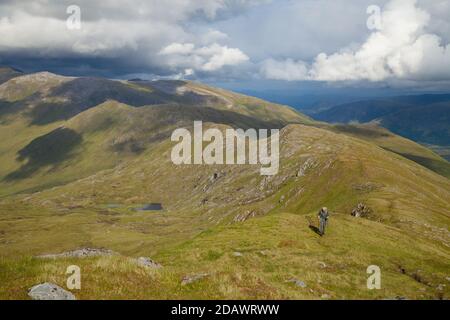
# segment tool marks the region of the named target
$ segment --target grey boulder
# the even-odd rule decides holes
[[[305,288],[307,287],[306,283],[300,280],[296,279],[292,279],[288,280],[288,282],[293,283],[298,287]]]
[[[69,251],[58,254],[50,254],[37,256],[37,258],[46,259],[69,258],[83,258],[92,257],[107,256],[111,256],[115,254],[113,251],[107,249],[85,248],[81,248],[83,249],[72,250],[74,251]]]
[[[141,266],[149,268],[158,269],[163,267],[158,263],[157,263],[149,258],[145,257],[140,257],[136,260],[138,265]]]
[[[186,276],[182,279],[181,285],[187,285],[196,282],[209,276],[210,275],[206,273],[202,273],[194,275]]]
[[[29,290],[28,295],[34,300],[76,300],[76,298],[71,292],[67,291],[55,284],[49,283],[42,283],[44,284],[39,284],[33,287]]]

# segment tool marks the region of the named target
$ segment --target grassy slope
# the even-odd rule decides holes
[[[225,109],[232,110],[258,119],[262,119],[268,121],[274,120],[285,124],[288,123],[314,124],[313,120],[307,116],[297,112],[293,108],[272,103],[256,98],[243,95],[217,88],[210,87],[203,84],[198,83],[188,82],[187,87],[201,94],[220,96],[225,102]]]
[[[8,112],[2,115],[2,108],[0,104],[0,158],[1,165],[0,170],[0,196],[22,192],[31,192],[63,184],[92,174],[101,170],[113,168],[120,163],[134,157],[151,143],[168,137],[175,125],[187,125],[196,120],[226,123],[240,128],[255,127],[281,127],[290,122],[299,123],[311,123],[310,119],[297,113],[288,107],[263,102],[254,98],[228,93],[224,97],[222,91],[194,83],[176,82],[180,88],[186,87],[186,93],[167,92],[151,87],[152,83],[115,82],[101,79],[85,79],[88,85],[83,84],[83,79],[67,78],[47,73],[39,73],[15,78],[0,86],[0,97],[13,105],[9,107]],[[40,137],[44,137],[60,127],[68,128],[82,141],[73,147],[68,154],[57,154],[64,143],[51,147],[46,154],[20,159],[19,154],[32,144],[48,145],[48,140],[39,141]],[[136,108],[108,100],[83,112],[84,106],[83,101],[94,99],[100,101],[107,98],[111,92],[121,100],[142,102],[149,101],[166,101],[163,105]],[[62,120],[46,121],[42,116],[58,119],[60,114],[75,114],[82,112],[67,121]],[[31,159],[38,164],[32,168],[32,175],[23,173]],[[67,102],[54,105],[49,110],[38,101]],[[94,88],[101,87],[103,91],[98,94],[90,88],[83,88],[90,84]],[[9,173],[17,174],[23,179],[9,179]],[[67,103],[74,96],[78,97],[74,105]],[[84,94],[78,96],[73,90],[77,89]],[[43,161],[40,156],[47,156],[50,161]],[[36,115],[39,119],[39,123],[34,123]],[[52,158],[62,160],[51,163]],[[61,90],[62,96],[54,95]],[[61,109],[74,109],[65,111]]]
[[[155,255],[155,259],[164,264],[164,268],[157,272],[136,266],[132,259],[121,256],[109,258],[69,259],[46,261],[26,258],[18,260],[4,260],[0,261],[2,288],[1,298],[26,298],[26,288],[43,281],[52,281],[64,287],[66,279],[65,270],[69,264],[80,265],[82,272],[82,290],[74,293],[81,299],[288,299],[319,299],[326,293],[332,298],[370,299],[393,298],[397,296],[406,296],[412,299],[434,299],[447,295],[448,291],[441,292],[435,288],[448,276],[448,251],[437,250],[432,243],[422,241],[411,250],[411,243],[418,240],[394,228],[388,229],[380,223],[364,220],[356,221],[347,216],[334,216],[328,236],[320,240],[305,224],[304,216],[288,213],[282,213],[252,220],[240,225],[215,227],[183,244]],[[369,291],[366,287],[366,267],[375,264],[382,268],[382,290]],[[180,286],[182,276],[204,272],[211,274],[208,278],[188,286]],[[286,281],[293,278],[301,279],[309,286],[305,290]],[[232,254],[237,250],[244,255],[238,258]]]
[[[1,140],[1,175],[20,168],[21,163],[15,160],[16,154],[36,138],[63,126],[82,136],[82,143],[72,150],[69,157],[56,164],[46,163],[27,179],[0,184],[3,196],[36,187],[42,192],[0,198],[0,268],[1,298],[26,298],[26,289],[41,281],[54,281],[64,286],[66,265],[79,264],[83,271],[83,290],[76,295],[81,298],[317,298],[326,293],[333,298],[378,298],[405,295],[412,298],[448,297],[448,289],[438,290],[437,285],[446,283],[449,272],[449,180],[444,178],[405,158],[378,147],[439,159],[435,154],[407,140],[391,135],[367,136],[367,132],[336,134],[328,127],[316,129],[308,118],[294,114],[293,110],[189,82],[187,86],[198,93],[219,96],[213,107],[208,103],[202,108],[174,105],[135,108],[110,101],[83,112],[70,120],[30,127],[25,116],[12,117],[0,126]],[[293,120],[310,126],[292,125],[282,130],[282,168],[280,174],[270,179],[260,177],[258,166],[174,167],[170,162],[170,145],[165,136],[176,126],[187,125],[200,118],[210,122],[222,122],[244,126],[262,126],[277,123],[281,125]],[[60,252],[86,246],[111,248],[125,256],[79,260],[41,261],[29,257],[37,254]],[[309,227],[307,220],[324,204],[334,211],[327,237],[320,239]],[[374,292],[365,289],[366,269],[369,264],[378,264],[383,269],[383,290]],[[138,267],[127,256],[150,256],[166,267],[160,271],[148,271]],[[360,200],[369,204],[375,213],[369,219],[354,219],[348,214]],[[182,275],[200,272],[211,272],[210,278],[186,287],[179,286]],[[162,202],[167,211],[150,213],[134,212],[133,208],[149,202]],[[234,216],[253,211],[257,217],[242,223],[232,224]],[[307,282],[309,289],[300,289],[285,281],[294,277]],[[221,173],[218,181],[210,181],[213,173]],[[244,257],[233,257],[233,251],[241,251]],[[304,176],[296,177],[300,168],[304,169]],[[327,268],[318,267],[319,261],[326,262]]]
[[[295,125],[284,129],[282,151],[284,162],[282,173],[259,194],[252,194],[261,184],[261,177],[255,178],[255,168],[233,168],[226,172],[225,178],[203,192],[211,174],[226,169],[201,167],[194,171],[186,168],[174,168],[169,162],[151,155],[167,155],[171,145],[164,143],[133,161],[116,170],[102,172],[90,178],[32,196],[6,200],[1,204],[4,214],[0,229],[4,231],[1,250],[5,257],[1,265],[4,287],[13,289],[3,297],[23,297],[28,285],[48,279],[64,285],[64,266],[74,263],[81,265],[86,272],[85,289],[78,294],[80,298],[317,298],[326,293],[335,298],[377,298],[405,295],[411,298],[435,298],[449,293],[435,289],[448,275],[450,213],[448,209],[449,181],[407,160],[357,139],[333,134],[325,130]],[[58,252],[84,246],[107,247],[129,256],[149,255],[166,266],[161,272],[143,271],[125,257],[45,262],[26,258],[32,254]],[[334,211],[328,236],[322,239],[309,229],[306,217],[313,216],[320,205],[327,205]],[[364,289],[368,264],[377,264],[383,268],[384,290],[375,292]],[[350,218],[349,211],[359,201],[365,201],[374,209],[374,216],[369,220]],[[161,201],[168,210],[160,213],[136,213],[129,209],[138,204]],[[183,275],[208,271],[212,277],[190,286],[181,287],[179,283]],[[234,215],[253,209],[260,216],[241,224],[229,224]],[[295,178],[295,172],[311,157],[316,164],[302,178]],[[294,276],[308,283],[309,289],[300,289],[286,282]],[[238,205],[262,194],[262,200],[245,205]],[[206,195],[211,203],[204,208],[198,204]],[[122,208],[106,209],[108,203],[123,204]],[[240,258],[232,256],[235,250],[245,255]],[[320,260],[329,266],[323,270],[318,265]],[[23,270],[18,277],[13,271],[18,267]],[[21,252],[25,258],[11,261]]]
[[[378,126],[378,125],[371,123],[373,124],[355,125],[335,125],[330,128],[335,132],[344,133],[371,142],[385,149],[400,155],[408,159],[416,162],[443,176],[450,178],[450,163],[436,153],[425,147],[412,141],[394,134],[385,129]]]

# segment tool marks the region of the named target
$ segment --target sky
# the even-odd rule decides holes
[[[134,78],[151,79],[165,78],[197,80],[216,84],[233,89],[297,91],[314,92],[322,90],[365,91],[450,91],[450,0],[130,0],[126,1],[112,0],[95,1],[83,0],[40,0],[30,1],[0,0],[0,64],[13,66],[28,72],[44,70],[67,75],[99,76],[124,79]]]

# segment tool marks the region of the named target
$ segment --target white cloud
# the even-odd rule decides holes
[[[248,56],[246,55],[240,50],[236,48],[230,48],[226,47],[217,47],[218,50],[213,54],[207,63],[203,67],[203,71],[214,71],[220,69],[225,66],[230,66],[239,64],[249,60]]]
[[[181,43],[173,43],[168,46],[162,49],[160,52],[161,55],[183,55],[190,54],[194,51],[195,45],[191,43],[179,44]]]
[[[282,61],[278,61],[273,59],[268,59],[263,62],[261,67],[261,71],[264,76],[269,79],[280,80],[294,81],[299,79],[303,79],[307,78],[308,74],[308,68],[307,64],[301,61],[297,62],[291,59],[287,59]]]
[[[430,14],[417,6],[417,0],[392,0],[387,4],[382,13],[382,29],[371,33],[365,42],[355,49],[348,48],[329,55],[322,53],[317,56],[309,68],[305,67],[305,62],[288,60],[283,62],[270,60],[265,61],[261,68],[262,74],[268,78],[288,80],[349,81],[365,80],[374,81],[380,81],[392,79],[418,80],[422,79],[431,80],[450,80],[450,45],[444,45],[441,38],[435,34],[427,33],[426,28],[430,22]]]
[[[160,51],[160,55],[165,56],[169,65],[174,68],[185,68],[209,72],[218,70],[226,66],[231,66],[239,64],[249,60],[248,56],[238,49],[236,48],[231,48],[214,43],[210,45],[197,48],[191,43],[182,44],[180,43],[172,43]]]
[[[265,78],[283,80],[322,80],[326,81],[357,80],[381,81],[388,80],[429,81],[449,79],[450,0],[417,1],[411,0],[305,0],[292,1],[246,0],[131,0],[127,2],[112,0],[97,2],[86,0],[75,1],[81,8],[82,30],[70,30],[66,28],[67,6],[73,4],[72,0],[49,1],[45,0],[0,0],[0,58],[7,63],[21,59],[30,65],[36,61],[41,69],[53,65],[49,58],[58,58],[60,67],[86,63],[86,70],[103,71],[113,69],[114,77],[130,73],[144,73],[163,76],[172,74],[185,76],[186,70],[191,69],[198,78],[205,77],[218,79],[255,78],[260,74]],[[383,8],[384,29],[371,33],[366,27],[366,7],[372,3],[389,4]],[[112,60],[115,68],[109,67]]]
[[[165,48],[164,55],[187,55],[197,46],[210,46],[216,53],[200,55],[202,59],[207,59],[205,69],[212,71],[217,70],[226,65],[232,65],[245,57],[239,49],[232,49],[225,46],[217,47],[210,44],[227,41],[227,35],[213,28],[201,29],[191,28],[196,24],[208,23],[226,12],[235,12],[266,1],[244,0],[131,0],[126,3],[121,1],[109,0],[98,2],[80,0],[76,2],[81,9],[81,30],[69,30],[66,26],[67,13],[66,8],[74,2],[67,0],[52,2],[46,0],[20,1],[5,0],[0,2],[0,54],[17,52],[34,57],[73,57],[87,58],[91,57],[132,59],[134,64],[149,67],[164,68],[166,60],[161,58],[160,49]]]
[[[220,31],[212,29],[208,29],[205,33],[201,35],[200,39],[202,43],[206,44],[211,43],[224,41],[229,39],[228,35]]]

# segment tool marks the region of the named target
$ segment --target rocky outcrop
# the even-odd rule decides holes
[[[209,274],[207,273],[202,273],[200,274],[190,275],[183,277],[181,284],[182,286],[187,285],[196,282],[205,278],[209,276]]]
[[[67,291],[55,284],[49,283],[43,283],[33,287],[29,290],[28,295],[34,300],[76,300],[76,298],[71,292]]]
[[[64,252],[59,254],[50,254],[37,256],[37,258],[46,259],[68,258],[84,258],[88,257],[109,256],[114,255],[116,254],[112,251],[107,249],[105,249],[83,248],[82,249],[78,249],[73,251]]]
[[[248,220],[249,219],[253,218],[256,216],[256,212],[254,211],[247,211],[244,213],[242,213],[235,216],[233,220],[234,223],[244,222]]]
[[[368,217],[372,212],[372,211],[369,207],[362,203],[359,203],[352,211],[351,215],[354,217]]]
[[[286,282],[294,283],[297,287],[305,288],[307,287],[306,283],[300,280],[296,279],[291,279]]]
[[[305,162],[299,169],[296,175],[297,178],[303,177],[307,174],[309,170],[314,168],[318,166],[318,164],[316,160],[312,158],[310,158],[305,161]]]
[[[139,257],[136,261],[138,265],[144,267],[154,269],[158,269],[162,268],[162,265],[158,263],[147,257]]]

